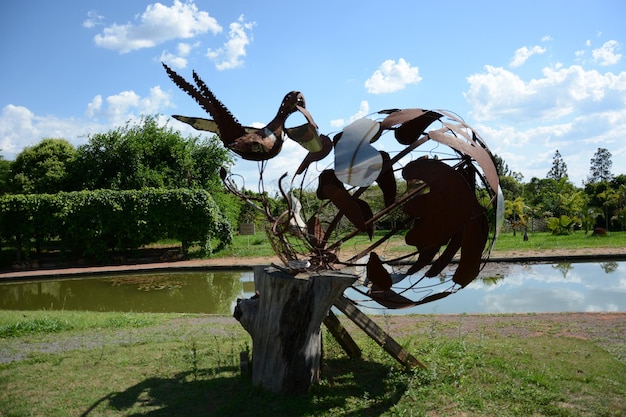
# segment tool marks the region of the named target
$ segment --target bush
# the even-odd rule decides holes
[[[569,234],[573,232],[575,226],[577,225],[578,219],[570,217],[566,215],[562,215],[559,217],[553,217],[549,219],[547,225],[547,229],[552,232],[553,235],[565,235]]]
[[[52,194],[8,195],[0,196],[0,239],[4,241],[15,239],[17,257],[20,261],[23,251],[27,257],[34,245],[38,253],[40,243],[51,238],[59,238],[63,248],[69,249],[80,255],[103,259],[109,250],[123,250],[132,249],[167,238],[181,240],[185,252],[193,242],[199,242],[207,255],[212,252],[212,240],[218,240],[217,250],[232,242],[232,232],[230,224],[222,214],[208,192],[198,189],[144,189],[120,191],[108,190],[86,191]]]

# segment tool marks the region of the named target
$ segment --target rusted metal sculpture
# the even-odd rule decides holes
[[[261,129],[242,126],[194,72],[195,87],[164,65],[173,82],[190,95],[212,116],[213,120],[191,117],[173,116],[197,129],[217,133],[226,147],[246,160],[265,161],[277,155],[286,137],[296,141],[310,151],[293,175],[290,190],[285,189],[286,173],[278,183],[286,205],[285,211],[277,216],[273,215],[267,199],[262,196],[249,197],[237,187],[231,174],[223,171],[222,178],[228,189],[253,204],[265,213],[269,225],[268,234],[276,253],[284,263],[284,269],[295,275],[302,271],[347,270],[365,273],[355,289],[366,297],[387,308],[402,308],[422,304],[445,297],[466,286],[477,277],[488,256],[497,235],[503,212],[503,201],[493,157],[481,137],[457,116],[444,110],[400,109],[384,110],[350,124],[332,138],[318,134],[316,125],[306,108],[303,95],[297,91],[286,94],[274,119]],[[384,259],[375,252],[389,238],[402,232],[405,236],[406,244],[413,249],[395,258]],[[348,256],[340,256],[340,250],[352,237],[364,232],[373,240],[369,246]],[[375,213],[361,195],[374,183],[382,190],[386,208]],[[386,133],[391,133],[404,148],[392,156],[373,146]],[[314,211],[302,205],[311,174],[317,177],[316,197],[322,202]],[[379,238],[373,239],[376,224],[392,214],[398,219],[395,227]],[[305,116],[307,123],[293,128],[284,127],[288,117],[298,110]],[[312,165],[328,156],[334,150],[333,166],[318,172],[311,169]],[[350,222],[352,228],[338,227],[344,218]]]
[[[503,199],[493,158],[480,136],[457,116],[443,110],[399,109],[384,110],[353,122],[331,138],[320,133],[306,107],[303,95],[296,91],[286,95],[274,119],[261,129],[246,127],[240,124],[194,72],[195,87],[164,65],[174,83],[191,96],[211,115],[212,119],[181,116],[173,117],[198,129],[217,133],[226,147],[245,159],[259,161],[259,194],[251,194],[236,184],[235,176],[223,169],[220,175],[226,188],[263,212],[267,220],[267,235],[283,265],[273,272],[263,271],[263,279],[254,282],[261,295],[239,302],[234,315],[253,337],[253,349],[261,353],[261,360],[253,361],[257,382],[273,390],[303,392],[319,375],[320,346],[319,331],[322,319],[349,355],[360,352],[346,332],[342,332],[329,308],[333,303],[404,366],[422,365],[358,309],[357,305],[377,304],[379,308],[397,309],[419,305],[443,298],[465,287],[477,277],[495,241],[503,215]],[[268,160],[276,156],[287,138],[294,140],[309,151],[288,182],[286,172],[278,181],[284,204],[284,211],[276,216],[262,181]],[[404,235],[405,249],[400,255],[385,258],[380,250],[395,235]],[[380,187],[385,207],[374,211],[364,195],[372,187]],[[401,149],[392,154],[376,148],[374,144],[386,135],[393,135]],[[285,126],[288,117],[298,111],[307,119],[305,124],[291,128]],[[393,224],[383,236],[375,236],[376,225],[393,218]],[[363,234],[370,238],[366,247],[351,246],[351,239]],[[341,293],[354,281],[349,299]]]

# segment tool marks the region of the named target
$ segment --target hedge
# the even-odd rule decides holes
[[[167,238],[181,240],[185,253],[193,242],[198,242],[209,255],[212,251],[211,240],[218,240],[218,249],[232,242],[232,229],[208,192],[200,189],[144,189],[120,191],[108,190],[65,192],[54,194],[0,195],[0,241],[15,242],[18,261],[24,255],[28,257],[33,248],[38,252],[40,243],[53,239],[59,239],[62,249],[69,250],[78,255],[99,258],[105,257],[108,251],[132,249]]]

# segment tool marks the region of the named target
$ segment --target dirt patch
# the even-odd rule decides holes
[[[545,336],[558,338],[569,337],[585,339],[597,345],[611,354],[619,360],[626,363],[626,312],[621,313],[555,313],[533,314],[479,315],[427,315],[371,316],[375,322],[393,337],[400,341],[417,335],[422,336],[460,338],[530,337]],[[193,340],[195,336],[209,332],[218,337],[228,337],[233,334],[241,334],[245,332],[234,318],[227,316],[206,316],[177,318],[155,326],[119,330],[94,329],[86,331],[46,335],[36,340],[30,339],[5,339],[0,350],[0,364],[28,358],[31,354],[44,353],[55,353],[80,349],[104,349],[111,346],[172,340]],[[340,316],[341,323],[353,334],[362,331],[344,317]]]
[[[395,337],[401,338],[413,335],[424,335],[454,337],[475,337],[479,338],[502,337],[534,337],[541,336],[577,338],[591,341],[612,354],[621,361],[626,362],[626,312],[604,313],[567,313],[515,314],[493,315],[488,314],[460,315],[401,315],[371,316],[380,326]],[[352,331],[352,326],[349,322],[346,326]]]

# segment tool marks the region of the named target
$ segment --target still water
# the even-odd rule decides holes
[[[173,312],[231,314],[237,298],[249,298],[254,292],[252,271],[221,270],[169,273],[149,273],[75,278],[71,279],[0,283],[0,310],[78,310],[101,311]],[[459,292],[441,300],[409,309],[394,311],[384,309],[385,314],[401,313],[444,314],[561,312],[626,311],[626,262],[605,262],[599,263],[525,264],[488,264],[482,272],[481,277]],[[375,314],[384,310],[364,307],[365,312]],[[358,299],[362,297],[349,291],[348,297]]]
[[[399,314],[411,313],[426,314],[522,313],[563,312],[605,312],[626,311],[626,262],[603,262],[599,263],[518,264],[492,263],[486,265],[479,277],[462,290],[443,299],[431,303],[395,312]],[[376,308],[367,308],[363,311],[370,313],[383,312]],[[375,306],[371,301],[368,305]]]
[[[217,271],[162,273],[140,273],[134,274],[90,277],[56,280],[49,279],[33,281],[0,284],[0,310],[68,310],[142,312],[177,312],[223,314],[231,314],[237,297],[254,291],[253,275],[251,271],[234,270],[230,271],[221,270]]]

